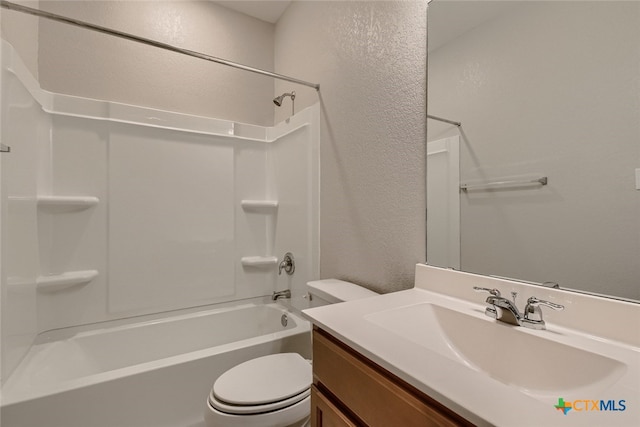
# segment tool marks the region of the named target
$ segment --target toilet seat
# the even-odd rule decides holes
[[[249,415],[244,415],[228,414],[220,411],[208,404],[204,415],[206,427],[281,427],[285,426],[292,427],[308,427],[308,423],[310,414],[310,404],[311,398],[310,396],[291,406],[274,411]]]
[[[253,415],[276,411],[282,409],[289,407],[309,397],[310,395],[310,388],[300,394],[284,400],[260,405],[231,405],[218,401],[214,396],[210,395],[209,400],[210,406],[223,413],[235,415]]]
[[[215,382],[208,399],[210,405],[219,411],[227,414],[246,415],[265,413],[274,411],[289,407],[307,398],[310,394],[310,387],[312,380],[311,364],[297,353],[281,353],[256,358],[238,365],[222,374]]]

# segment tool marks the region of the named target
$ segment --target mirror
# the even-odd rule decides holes
[[[640,301],[640,2],[536,1],[467,1],[435,0],[428,5],[428,115],[437,116],[427,122],[427,223],[427,263],[477,273],[552,285],[557,282],[559,287]],[[436,118],[462,123],[460,127]]]

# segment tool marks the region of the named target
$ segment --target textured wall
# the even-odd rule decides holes
[[[415,263],[425,260],[425,164],[426,2],[293,2],[276,26],[275,45],[275,71],[322,84],[320,96],[312,89],[276,81],[276,94],[293,89],[297,91],[296,110],[320,100],[322,110],[321,153],[321,278],[334,277],[352,281],[384,293],[412,286]],[[291,113],[288,99],[276,113],[276,122]]]
[[[2,38],[11,44],[18,53],[33,76],[38,77],[38,21],[36,18],[13,11],[4,9],[0,9],[0,26]],[[38,8],[39,1],[29,1],[17,0],[13,2],[19,4],[33,8]]]
[[[273,79],[220,65],[51,21],[41,20],[40,31],[39,64],[41,87],[50,91],[205,116],[271,126],[273,111]],[[273,25],[204,1],[41,1],[41,9],[63,15],[259,68],[273,69]]]

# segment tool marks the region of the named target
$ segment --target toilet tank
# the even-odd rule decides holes
[[[378,295],[379,294],[350,282],[334,279],[325,279],[321,280],[307,282],[307,286],[310,303],[310,307],[314,307],[341,302],[365,298]]]

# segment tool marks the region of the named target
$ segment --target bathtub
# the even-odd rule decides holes
[[[203,413],[206,399],[214,381],[224,371],[241,362],[264,355],[281,352],[297,352],[307,358],[311,357],[310,324],[278,304],[248,303],[231,307],[214,308],[150,320],[104,324],[97,327],[72,328],[41,334],[23,361],[2,388],[1,423],[3,427],[152,427],[199,427],[203,425]]]

